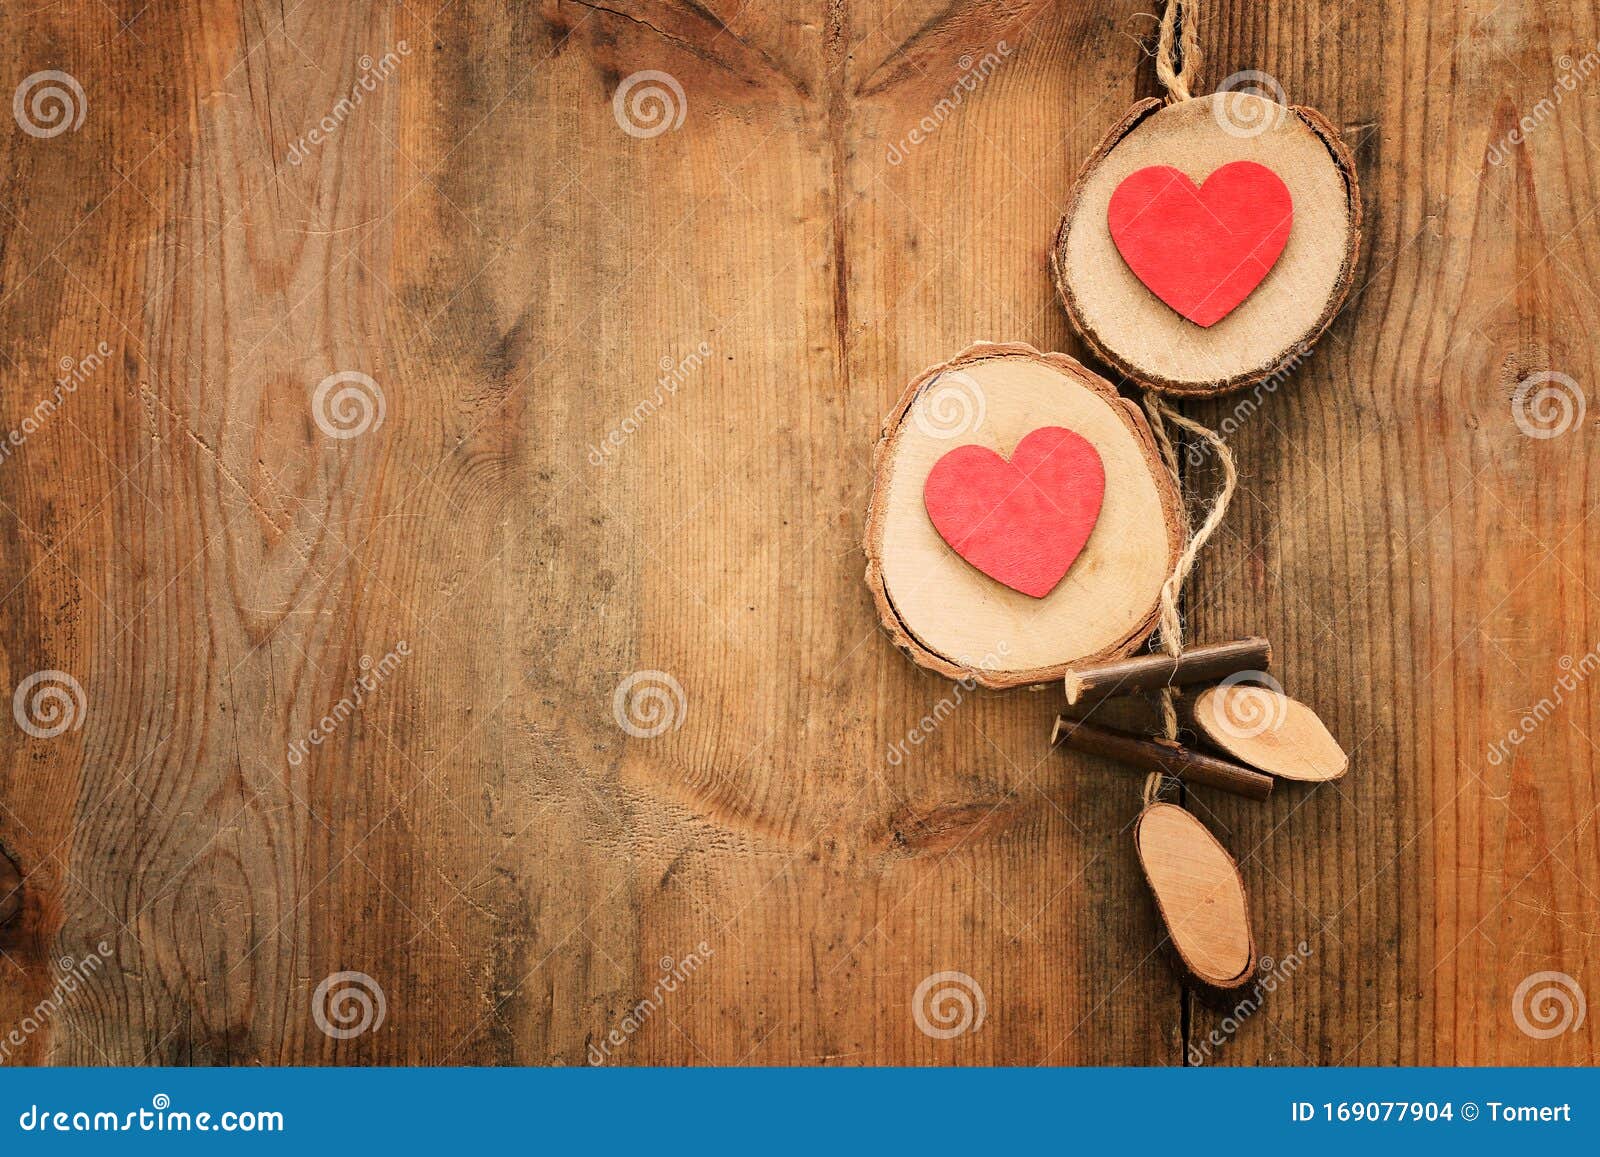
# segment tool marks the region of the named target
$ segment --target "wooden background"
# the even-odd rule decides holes
[[[0,934],[0,1041],[103,939],[115,957],[29,1032],[10,1063],[580,1063],[654,986],[664,957],[703,963],[610,1057],[611,1063],[1181,1063],[1218,1017],[1185,1001],[1166,964],[1128,840],[1137,780],[1045,750],[1056,694],[967,694],[929,741],[895,764],[890,747],[954,689],[908,664],[876,630],[860,550],[871,440],[907,378],[979,338],[1078,352],[1046,275],[1046,249],[1077,165],[1129,102],[1153,92],[1151,4],[1086,2],[710,3],[461,0],[358,3],[86,0],[6,7],[0,26],[4,89],[43,69],[70,72],[85,92],[82,125],[52,137],[0,131],[0,427],[19,429],[64,370],[106,343],[112,355],[0,463],[0,691],[55,669],[84,688],[80,725],[51,740],[0,727],[0,841],[26,873],[24,912]],[[1190,638],[1269,634],[1288,688],[1323,714],[1355,758],[1344,783],[1253,803],[1196,792],[1192,802],[1244,864],[1262,954],[1305,962],[1206,1063],[1593,1063],[1600,1016],[1549,1040],[1518,1031],[1511,1002],[1524,976],[1558,970],[1599,995],[1596,685],[1583,682],[1498,766],[1486,754],[1597,642],[1596,282],[1600,280],[1600,71],[1562,88],[1600,41],[1600,14],[1581,1],[1203,3],[1203,92],[1239,69],[1261,69],[1339,126],[1357,156],[1368,217],[1357,292],[1306,366],[1232,433],[1245,486],[1190,590]],[[1546,369],[1570,375],[1594,405],[1560,437],[1527,438],[1512,419],[1517,382]],[[313,421],[312,389],[342,370],[370,374],[385,398],[382,426],[335,440]],[[318,983],[339,970],[366,972],[386,996],[382,1025],[335,1040],[311,1016]],[[912,994],[936,971],[962,971],[985,996],[982,1027],[942,1040],[918,1030]],[[613,718],[613,690],[635,670],[669,672],[685,693],[675,730],[634,739]],[[624,77],[669,72],[685,93],[682,127],[651,138],[623,132],[611,100]],[[401,639],[411,655],[298,766],[285,755]],[[1004,60],[896,164],[890,150],[1001,40]],[[399,63],[318,145],[295,146],[391,50]],[[702,341],[712,351],[606,455],[595,451]],[[1213,425],[1232,413],[1226,401],[1183,407]],[[1557,95],[1518,144],[1515,121]]]

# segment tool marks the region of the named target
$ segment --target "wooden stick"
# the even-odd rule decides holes
[[[1269,669],[1271,657],[1270,643],[1265,638],[1251,637],[1239,641],[1193,648],[1176,657],[1160,654],[1137,657],[1069,670],[1064,677],[1068,705],[1093,703],[1139,690],[1212,681],[1240,671]]]
[[[22,878],[19,870],[4,850],[0,848],[0,927],[4,926],[17,916],[22,909],[23,887]]]
[[[1073,720],[1063,716],[1058,718],[1052,736],[1052,743],[1112,759],[1143,772],[1159,771],[1189,783],[1208,785],[1256,800],[1266,800],[1273,788],[1272,778],[1235,763],[1191,750],[1165,738],[1146,738]]]

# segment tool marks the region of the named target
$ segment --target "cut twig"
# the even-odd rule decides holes
[[[1052,736],[1052,744],[1106,757],[1143,772],[1160,772],[1190,783],[1216,787],[1251,799],[1262,800],[1269,796],[1273,787],[1272,778],[1235,763],[1186,748],[1174,741],[1162,738],[1148,738],[1059,717]]]
[[[1239,641],[1193,648],[1176,657],[1160,654],[1142,656],[1072,669],[1065,673],[1066,700],[1069,705],[1093,703],[1135,691],[1213,681],[1244,670],[1268,670],[1271,658],[1270,643],[1265,638],[1251,637]]]

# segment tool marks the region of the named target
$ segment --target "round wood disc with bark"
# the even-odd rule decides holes
[[[1019,344],[980,343],[917,377],[888,416],[874,455],[874,482],[866,534],[867,578],[886,632],[915,662],[942,674],[997,689],[1059,679],[1071,665],[1128,654],[1151,633],[1158,614],[1160,591],[1185,543],[1179,496],[1138,407],[1072,358]],[[1053,434],[1062,445],[1089,446],[1103,468],[1103,495],[1064,574],[1042,595],[1015,589],[968,561],[935,526],[929,504],[929,478],[954,450],[1006,469],[1022,442]],[[1021,526],[1020,546],[1058,547],[1059,527]]]
[[[1286,106],[1242,90],[1165,104],[1154,98],[1139,103],[1111,131],[1081,169],[1050,256],[1057,288],[1073,326],[1100,358],[1133,381],[1172,395],[1216,395],[1287,373],[1300,363],[1336,315],[1351,285],[1359,246],[1361,204],[1353,161],[1334,128],[1314,109]],[[1235,218],[1216,218],[1209,196],[1224,215],[1250,196],[1249,177],[1267,182],[1278,208],[1258,207],[1266,225],[1287,231],[1258,244],[1246,239],[1237,262],[1225,246],[1240,230]],[[1217,276],[1246,282],[1223,290],[1221,304],[1195,272],[1205,304],[1196,308],[1174,304],[1192,286],[1163,284],[1205,257],[1200,251],[1216,242]],[[1247,180],[1242,191],[1223,187],[1242,174]],[[1140,196],[1134,186],[1153,180],[1154,191]],[[1248,277],[1238,271],[1259,258]]]

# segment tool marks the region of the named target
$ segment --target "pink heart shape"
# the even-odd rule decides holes
[[[1198,189],[1186,174],[1171,166],[1151,166],[1133,172],[1118,185],[1109,202],[1108,222],[1112,238],[1129,268],[1154,294],[1183,317],[1207,328],[1231,312],[1253,292],[1281,255],[1292,227],[1293,209],[1290,190],[1274,171],[1256,162],[1238,161],[1217,168]]]
[[[1075,432],[1061,427],[1040,427],[1022,438],[1009,461],[984,446],[964,445],[945,454],[935,464],[924,483],[924,504],[937,533],[968,563],[1005,586],[1035,598],[1042,598],[1055,588],[1082,551],[1098,519],[1104,495],[1105,475],[1102,461],[1093,444]]]

